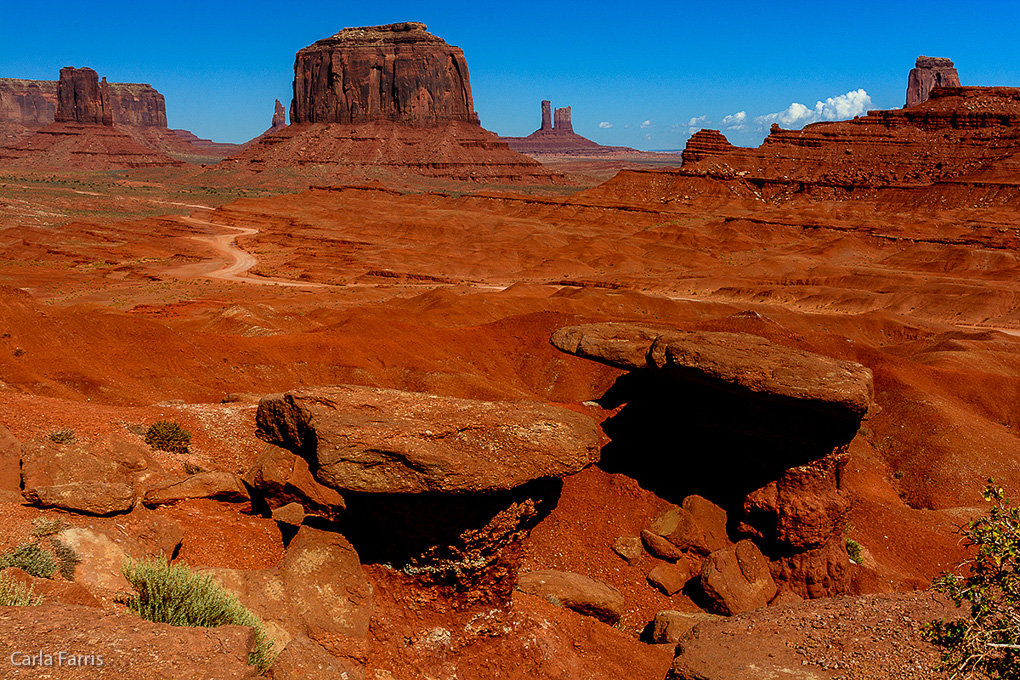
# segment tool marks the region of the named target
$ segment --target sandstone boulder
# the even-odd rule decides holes
[[[591,616],[611,625],[617,624],[624,612],[624,596],[617,588],[607,584],[576,573],[553,570],[541,570],[521,574],[518,578],[517,590],[540,597],[558,605],[587,616]]]
[[[121,570],[128,556],[124,549],[104,534],[84,528],[69,528],[59,533],[57,537],[60,541],[71,548],[81,560],[75,570],[75,581],[89,587],[114,595],[130,595],[134,593],[132,586],[124,577]]]
[[[744,540],[731,547],[718,550],[707,557],[703,564],[700,579],[701,587],[708,600],[710,609],[719,614],[733,615],[765,606],[777,594],[777,587],[771,575],[769,562],[751,540]]]
[[[281,524],[296,527],[302,524],[306,516],[304,509],[299,503],[291,503],[272,510],[272,516],[273,520]]]
[[[710,501],[698,495],[691,495],[684,499],[681,506],[672,506],[653,520],[650,526],[651,532],[666,539],[680,550],[706,555],[730,544],[727,533],[727,516],[725,510]]]
[[[640,537],[622,536],[615,539],[612,548],[614,552],[625,560],[629,565],[635,565],[639,563],[644,553],[642,541]]]
[[[722,620],[721,616],[700,612],[686,612],[671,610],[664,610],[657,613],[653,619],[651,635],[652,642],[658,644],[676,644],[681,638],[685,634],[695,626],[706,621]]]
[[[209,569],[205,571],[227,589],[237,594],[242,603],[265,621],[267,631],[279,651],[304,636],[326,649],[336,667],[359,669],[364,664],[368,650],[368,627],[372,612],[373,589],[362,569],[358,554],[342,535],[302,525],[290,544],[278,567],[259,570]],[[296,660],[314,658],[316,664],[323,662],[323,657],[310,657],[296,649],[291,656]]]
[[[649,553],[661,559],[675,562],[684,556],[684,551],[673,543],[653,532],[648,530],[641,531],[641,539],[645,547]]]
[[[347,658],[338,658],[330,654],[319,644],[305,636],[299,636],[290,640],[276,659],[266,677],[272,680],[365,680],[365,670],[362,665]]]
[[[91,483],[124,484],[131,486],[138,495],[164,476],[163,470],[144,447],[133,444],[117,437],[111,437],[108,441],[90,442],[56,443],[47,438],[33,440],[22,444],[21,474],[23,487],[27,491],[36,487]]]
[[[29,654],[51,654],[51,664],[23,668],[26,677],[33,676],[72,680],[98,680],[104,678],[144,678],[148,680],[179,680],[183,678],[201,678],[205,680],[249,680],[257,677],[257,670],[248,664],[248,655],[254,646],[254,634],[251,628],[242,626],[222,626],[214,628],[189,628],[149,622],[130,612],[55,604],[44,604],[34,607],[4,607],[0,613],[0,656],[10,668],[13,654],[24,664]],[[66,654],[80,655],[89,661],[73,665],[68,663]],[[62,649],[66,653],[62,664],[58,664],[58,655]]]
[[[249,493],[238,476],[225,472],[202,472],[180,479],[161,482],[149,488],[142,499],[145,505],[152,506],[174,503],[182,500],[202,498],[210,498],[228,502],[240,502],[249,500]]]
[[[690,557],[675,564],[671,563],[660,564],[655,567],[647,574],[647,578],[650,583],[668,596],[671,596],[681,591],[689,580],[697,574],[699,564]]]
[[[57,508],[74,512],[95,515],[109,515],[128,512],[135,506],[136,494],[131,485],[123,483],[85,482],[46,486],[37,486],[25,489],[23,495],[27,502],[40,507]]]
[[[320,516],[332,521],[345,506],[342,496],[335,490],[318,482],[310,470],[307,460],[286,449],[267,443],[260,458],[244,476],[245,483],[252,488],[258,499],[266,504],[270,511],[292,503],[299,503],[307,514]]]
[[[532,402],[485,402],[358,386],[344,385],[297,390],[263,398],[257,412],[258,436],[308,458],[319,481],[339,491],[379,494],[438,492],[485,492],[513,489],[534,480],[570,475],[599,460],[598,433],[593,419],[565,409]]]
[[[14,582],[31,589],[33,596],[41,596],[44,603],[58,603],[90,607],[103,607],[102,603],[81,583],[34,577],[21,569],[13,567],[2,570],[0,574]]]

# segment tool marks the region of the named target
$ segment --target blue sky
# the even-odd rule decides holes
[[[1019,2],[989,0],[971,9],[965,3],[929,2],[658,2],[409,2],[394,0],[383,3],[307,0],[300,3],[249,1],[140,3],[112,0],[91,6],[57,0],[38,4],[6,2],[0,38],[0,77],[56,79],[62,66],[90,66],[113,82],[149,82],[166,96],[169,124],[218,141],[242,142],[268,128],[276,97],[289,107],[295,51],[345,27],[413,20],[427,23],[431,32],[462,48],[468,61],[476,108],[485,127],[503,135],[527,135],[539,126],[539,100],[551,99],[554,106],[571,106],[575,131],[601,143],[649,149],[681,149],[693,127],[722,128],[734,144],[757,145],[774,119],[794,128],[815,117],[847,115],[865,108],[895,108],[903,105],[907,74],[918,54],[953,58],[964,84],[1020,86]]]

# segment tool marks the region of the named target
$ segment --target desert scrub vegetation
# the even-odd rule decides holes
[[[185,627],[216,627],[222,625],[241,625],[253,627],[257,643],[249,656],[249,663],[263,673],[269,669],[276,656],[273,643],[264,630],[263,622],[240,603],[238,599],[213,581],[210,577],[196,574],[184,565],[172,565],[162,558],[137,561],[127,560],[121,572],[137,592],[127,605],[140,616],[150,621]]]
[[[58,571],[68,581],[74,581],[76,566],[82,561],[74,549],[60,541],[55,535],[70,526],[60,518],[40,518],[33,521],[34,527],[31,533],[33,540],[24,542],[0,555],[0,569],[11,567],[19,568],[35,577],[50,578]]]
[[[924,635],[942,650],[942,666],[951,678],[987,678],[1002,680],[1020,677],[1020,508],[1012,506],[1003,488],[990,479],[982,495],[992,505],[987,514],[968,523],[961,531],[965,546],[975,549],[974,556],[961,564],[958,569],[965,569],[966,576],[945,572],[933,581],[934,588],[949,595],[958,608],[967,602],[970,616],[950,621],[938,620],[928,625]]]
[[[164,451],[172,453],[187,453],[189,449],[191,434],[174,421],[160,420],[149,427],[144,436],[144,441],[155,450]]]
[[[64,444],[73,443],[75,440],[75,431],[72,429],[61,429],[49,434],[49,439],[55,443]]]
[[[11,577],[7,575],[0,574],[0,606],[34,606],[40,604],[42,597],[34,595],[32,588],[17,582]]]
[[[25,542],[9,550],[0,556],[0,569],[12,567],[19,568],[33,576],[41,578],[51,578],[58,568],[57,559],[52,553],[41,548],[38,542]]]

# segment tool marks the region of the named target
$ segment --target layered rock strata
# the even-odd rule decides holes
[[[57,121],[58,81],[47,81],[0,78],[0,123],[8,122],[26,125],[45,125]],[[167,127],[165,97],[148,84],[134,83],[106,83],[109,107],[112,123],[136,126]],[[92,71],[92,69],[68,69],[72,71]],[[85,91],[91,87],[85,84]]]
[[[848,506],[839,486],[839,472],[845,462],[845,451],[873,401],[872,373],[863,366],[781,346],[750,334],[682,331],[633,324],[607,323],[565,328],[554,333],[550,341],[561,350],[630,371],[602,399],[604,408],[624,407],[602,426],[613,441],[603,449],[602,468],[631,475],[666,499],[693,493],[713,500],[728,512],[728,532],[752,538],[770,562],[771,576],[781,588],[808,598],[848,592],[851,574],[842,533]],[[684,534],[667,538],[677,549],[692,550]]]
[[[880,188],[905,189],[930,186],[937,183],[1016,184],[1017,149],[1020,144],[1020,88],[992,87],[942,87],[932,90],[928,101],[907,109],[871,112],[854,120],[810,124],[801,130],[782,130],[776,125],[758,149],[725,146],[714,131],[693,136],[676,180],[683,185],[686,177],[708,178],[734,184],[734,192],[752,199],[778,201],[805,194],[830,199],[870,197]]]
[[[57,92],[57,107],[55,115],[55,122],[112,125],[113,121],[108,86],[104,77],[101,84],[97,74],[92,68],[82,68],[66,67],[61,69]]]
[[[952,61],[947,58],[919,56],[915,63],[915,67],[909,72],[905,107],[907,108],[919,105],[927,101],[932,90],[938,87],[961,87],[959,76]]]

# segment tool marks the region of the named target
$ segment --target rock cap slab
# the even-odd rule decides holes
[[[492,402],[460,399],[412,392],[347,385],[295,390],[262,398],[257,412],[258,436],[307,458],[317,480],[339,491],[370,493],[476,492],[513,489],[533,480],[570,475],[597,461],[600,453],[596,423],[585,415],[535,402]]]

